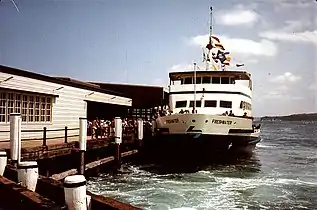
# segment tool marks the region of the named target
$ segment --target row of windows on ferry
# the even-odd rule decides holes
[[[41,96],[29,94],[24,94],[16,93],[12,92],[0,91],[0,122],[9,122],[10,118],[10,113],[20,113],[23,122],[51,122],[52,112],[52,97]]]
[[[235,80],[234,78],[226,77],[213,77],[206,76],[202,77],[196,77],[196,84],[235,84]],[[181,84],[194,84],[195,82],[194,77],[186,77],[181,79]]]
[[[216,100],[204,100],[204,103],[202,104],[202,102],[201,100],[197,100],[196,103],[196,107],[202,107],[202,105],[205,107],[218,107],[218,101]],[[228,101],[220,100],[219,103],[219,107],[224,108],[232,108],[232,101]],[[188,101],[184,100],[185,101],[176,101],[175,109],[176,108],[186,108],[187,106]],[[241,109],[251,110],[252,108],[250,103],[243,101],[241,101],[240,106]],[[189,103],[189,107],[194,107],[194,101],[190,101]]]

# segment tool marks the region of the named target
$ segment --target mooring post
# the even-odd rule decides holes
[[[39,179],[38,169],[38,165],[36,161],[25,161],[27,162],[22,162],[18,163],[17,171],[18,173],[18,182],[22,183],[21,184],[21,186],[25,187],[30,190],[34,192],[36,188],[38,177]]]
[[[65,202],[67,206],[68,210],[87,210],[87,206],[86,185],[86,180],[84,176],[82,175],[73,175],[65,178],[64,182],[64,186]]]
[[[90,195],[86,195],[86,200],[87,210],[91,210],[91,196]]]
[[[47,128],[45,127],[43,127],[43,142],[42,146],[45,147],[47,146],[46,139],[47,141]]]
[[[121,166],[121,158],[120,145],[122,142],[122,121],[120,117],[116,117],[115,120],[115,163],[118,170]]]
[[[68,127],[66,126],[65,125],[65,130],[64,139],[64,143],[67,143],[67,138],[68,136],[67,131]]]
[[[137,138],[138,143],[137,145],[139,149],[142,145],[142,143],[144,132],[143,125],[143,121],[142,119],[138,119],[138,140]]]
[[[15,168],[16,167],[17,167],[19,161],[20,161],[19,157],[20,159],[21,145],[21,128],[19,128],[20,124],[19,118],[20,120],[20,114],[18,113],[11,113],[10,116],[10,154],[12,162]]]
[[[0,175],[3,176],[7,163],[7,155],[6,151],[2,150],[1,152],[0,150]]]
[[[87,119],[85,118],[79,118],[79,144],[80,162],[80,168],[79,173],[82,175],[84,175],[85,169],[85,155],[87,139]]]
[[[156,124],[156,120],[152,120],[151,125],[152,123],[152,128],[151,126],[152,130],[152,136],[156,135],[155,134]]]

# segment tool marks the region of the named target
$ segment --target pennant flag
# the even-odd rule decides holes
[[[225,60],[226,61],[227,58],[226,57],[223,52],[222,53],[219,49],[217,56],[217,57],[221,62],[222,64]]]
[[[206,61],[206,55],[204,51],[203,54],[203,62]]]
[[[236,67],[240,67],[244,66],[244,64],[236,64]]]
[[[215,36],[211,36],[211,38],[212,38],[218,42],[219,44],[220,42],[219,38]]]
[[[220,49],[225,50],[225,49],[222,44],[218,43],[220,44],[215,44],[216,47]]]
[[[209,42],[206,46],[207,49],[210,50],[213,48],[213,44],[212,46],[213,43],[211,37],[209,37]]]

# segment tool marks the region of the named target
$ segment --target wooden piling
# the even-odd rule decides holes
[[[80,150],[79,152],[80,160],[79,174],[84,175],[85,169],[85,151]]]

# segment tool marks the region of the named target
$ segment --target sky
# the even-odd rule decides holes
[[[168,72],[175,71],[191,70],[195,61],[202,68],[202,48],[208,42],[209,24],[209,7],[213,6],[213,33],[220,38],[226,49],[231,53],[232,63],[244,63],[246,70],[252,74],[253,82],[253,112],[254,116],[275,115],[285,115],[294,113],[317,112],[317,1],[313,0],[228,0],[224,1],[206,0],[124,0],[15,0],[16,6],[9,0],[0,0],[0,64],[14,67],[52,76],[64,76],[87,81],[168,86]]]

